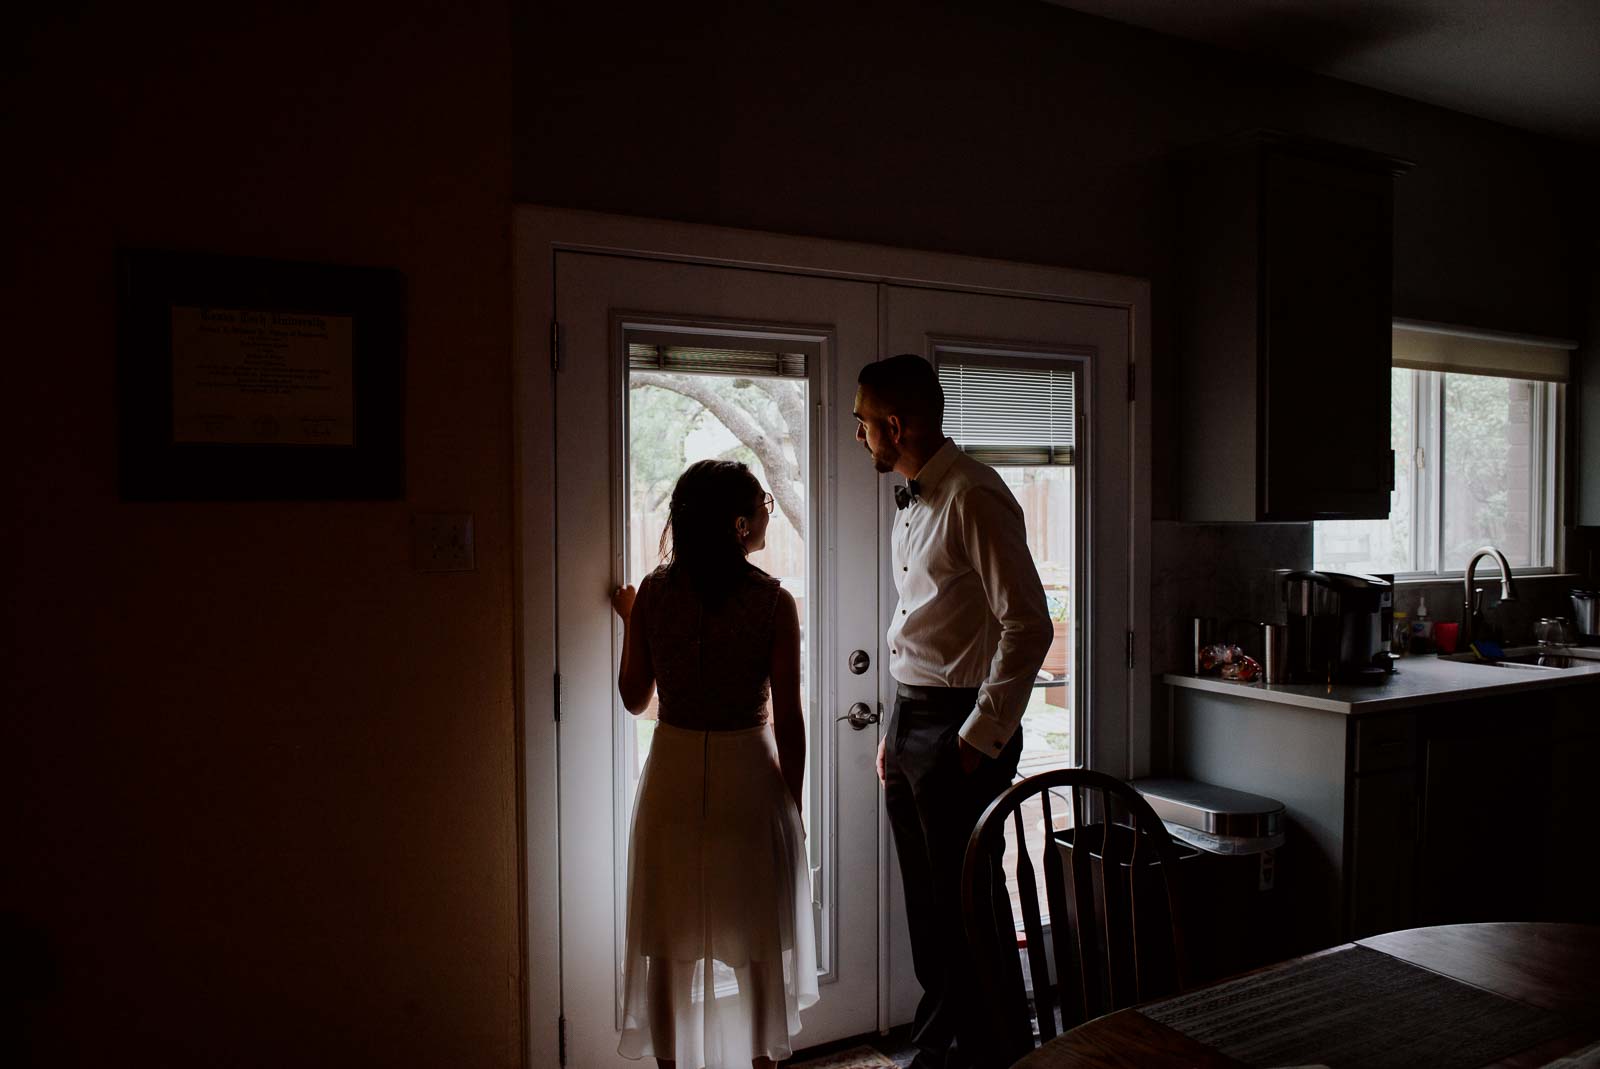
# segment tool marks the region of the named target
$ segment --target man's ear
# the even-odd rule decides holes
[[[886,416],[885,424],[890,440],[898,445],[901,441],[904,433],[904,426],[899,416],[894,414]]]

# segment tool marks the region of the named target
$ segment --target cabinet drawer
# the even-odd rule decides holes
[[[1416,734],[1416,718],[1410,714],[1365,717],[1354,720],[1353,773],[1358,775],[1409,767],[1415,764]]]

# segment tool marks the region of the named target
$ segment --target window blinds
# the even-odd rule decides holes
[[[1075,452],[1075,371],[1042,363],[980,361],[962,354],[940,354],[937,372],[946,400],[944,427],[962,451],[992,466],[1072,465]]]
[[[1569,381],[1569,353],[1577,343],[1562,340],[1502,335],[1487,331],[1473,332],[1436,324],[1396,320],[1392,329],[1392,364],[1399,368],[1558,382]]]
[[[807,378],[806,353],[765,350],[641,343],[631,340],[628,345],[629,368],[633,370],[729,375],[753,377]]]

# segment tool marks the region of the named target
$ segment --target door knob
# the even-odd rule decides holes
[[[854,674],[859,675],[867,671],[871,662],[870,657],[865,650],[856,649],[849,655],[847,663],[850,671]]]
[[[846,715],[837,718],[836,722],[848,720],[853,730],[860,731],[879,722],[880,718],[879,713],[865,702],[857,702],[850,707]]]

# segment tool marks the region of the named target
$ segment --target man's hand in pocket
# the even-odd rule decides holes
[[[985,757],[982,752],[962,738],[958,736],[958,752],[961,767],[964,775],[971,776],[978,768]]]

